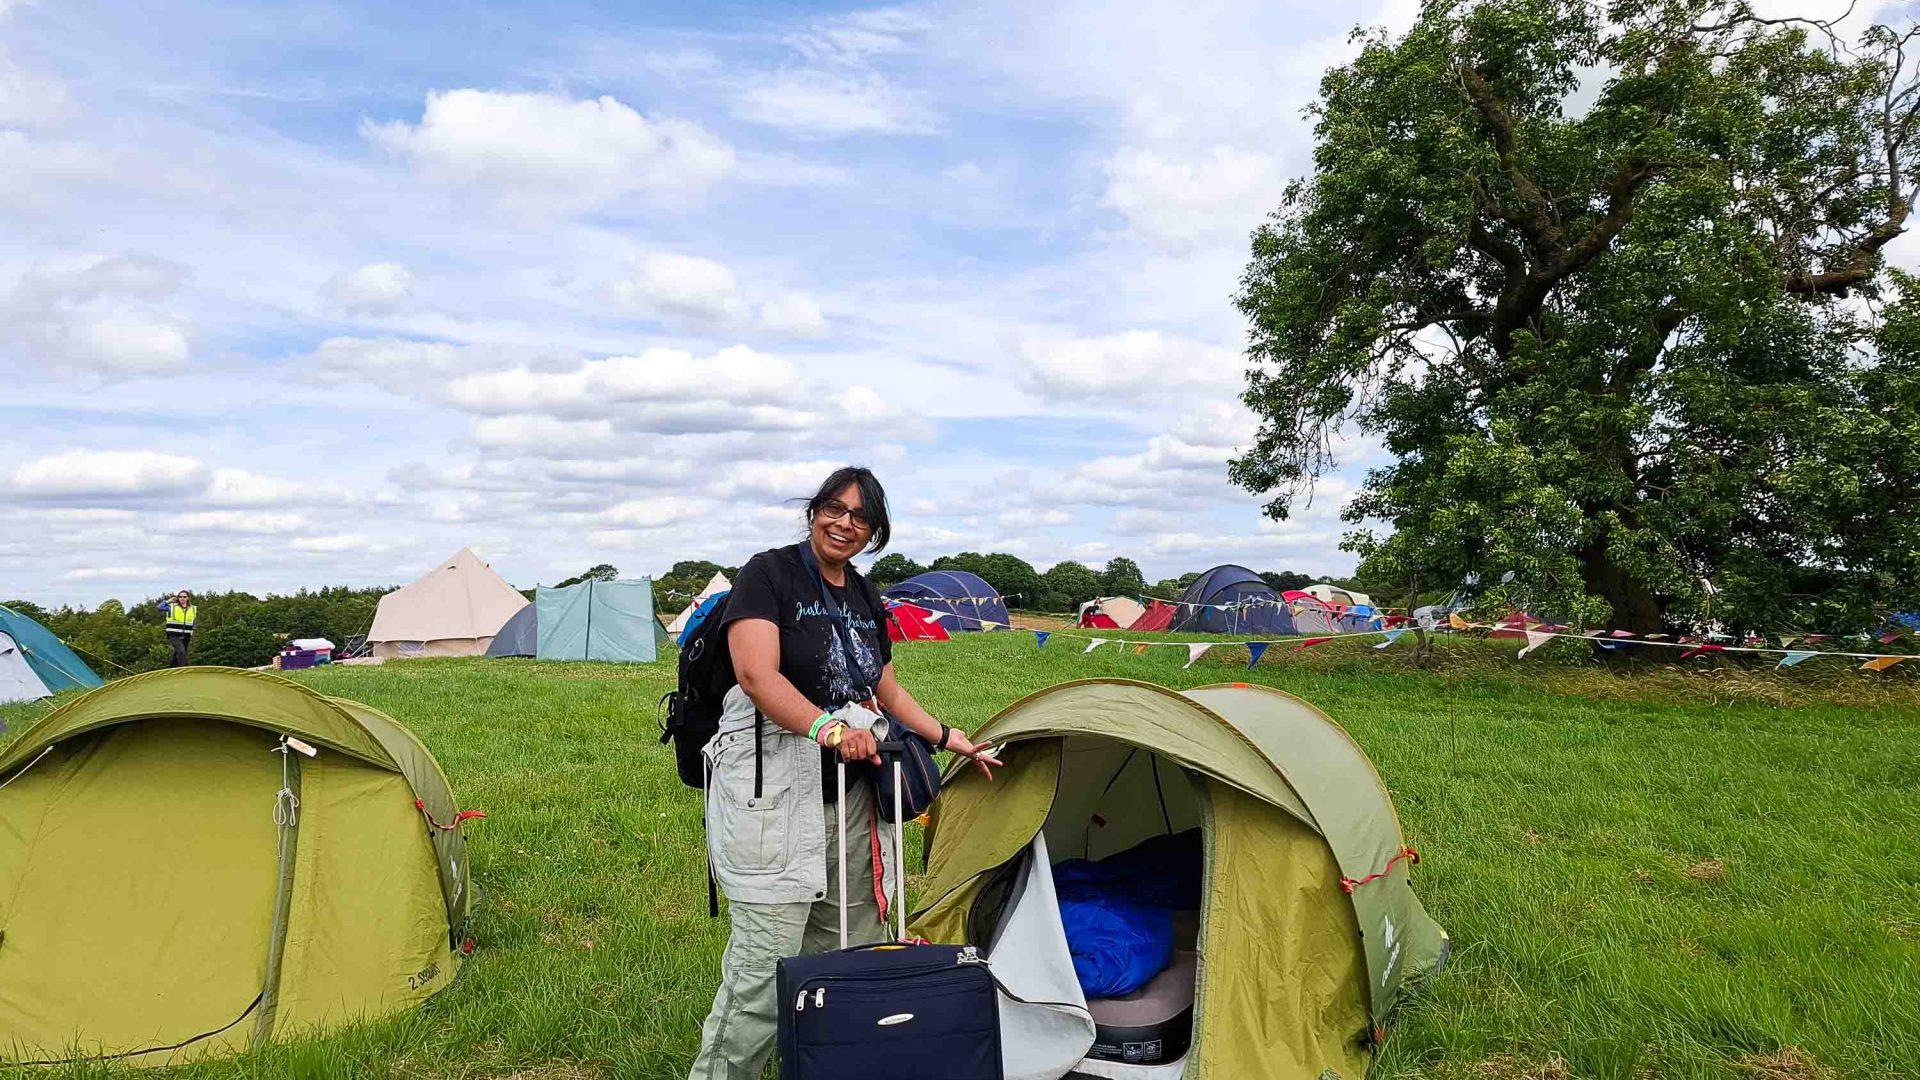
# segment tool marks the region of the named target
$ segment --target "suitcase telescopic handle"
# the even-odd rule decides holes
[[[904,823],[900,822],[902,807],[902,777],[903,744],[896,739],[877,743],[883,757],[891,756],[894,772],[894,818],[895,822],[894,857],[895,884],[894,902],[898,917],[897,942],[906,940],[906,902],[904,880]],[[839,943],[842,950],[849,947],[846,815],[846,762],[836,756],[836,778],[839,792],[836,801]],[[881,828],[877,819],[872,827]]]

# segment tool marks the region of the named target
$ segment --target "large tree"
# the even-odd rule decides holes
[[[1430,589],[1514,574],[1497,599],[1641,631],[1714,619],[1749,628],[1861,624],[1920,596],[1920,289],[1884,265],[1884,248],[1907,227],[1920,159],[1913,31],[1876,27],[1850,42],[1816,21],[1760,19],[1744,2],[1430,0],[1407,34],[1362,33],[1359,57],[1325,75],[1316,116],[1314,167],[1257,235],[1238,302],[1251,324],[1248,403],[1263,419],[1256,443],[1230,466],[1236,482],[1272,497],[1266,510],[1280,518],[1330,465],[1332,440],[1347,423],[1383,442],[1393,463],[1370,472],[1347,517],[1390,521],[1392,534],[1348,533],[1366,577]]]

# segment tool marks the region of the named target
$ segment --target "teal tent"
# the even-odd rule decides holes
[[[102,685],[102,679],[50,631],[36,621],[0,605],[0,701],[37,699],[71,688],[88,689]]]
[[[589,580],[563,588],[542,588],[536,593],[538,658],[545,660],[589,660],[623,662],[652,662],[658,658],[658,646],[666,633],[654,614],[651,579],[600,581]]]

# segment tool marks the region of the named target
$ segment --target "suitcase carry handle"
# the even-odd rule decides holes
[[[894,906],[898,914],[898,929],[894,941],[904,941],[906,937],[906,911],[904,878],[903,823],[899,821],[901,806],[901,775],[903,749],[900,741],[888,740],[877,743],[882,759],[890,757],[895,774],[894,794],[895,808],[894,844],[895,898]],[[849,948],[846,828],[846,764],[844,759],[836,757],[836,773],[838,788],[836,811],[838,867],[838,885],[839,945],[842,950]],[[876,820],[873,827],[877,829],[882,825]]]

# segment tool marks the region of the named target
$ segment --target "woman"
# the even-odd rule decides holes
[[[849,563],[863,551],[879,552],[890,537],[885,491],[868,468],[846,467],[833,472],[806,505],[807,538],[797,544],[760,553],[747,563],[733,583],[722,617],[738,684],[726,697],[718,732],[708,744],[707,831],[712,870],[730,902],[731,935],[723,959],[723,973],[690,1080],[758,1080],[776,1037],[775,964],[780,958],[835,949],[839,942],[835,765],[847,763],[847,870],[850,943],[863,944],[884,940],[887,905],[905,900],[891,895],[893,843],[875,830],[896,828],[879,821],[874,774],[880,762],[874,735],[837,719],[834,712],[870,691],[883,710],[939,747],[973,758],[986,775],[998,761],[980,752],[965,733],[936,721],[896,680],[880,594]],[[844,618],[856,655],[849,657],[833,619]],[[822,579],[838,613],[821,601]]]

